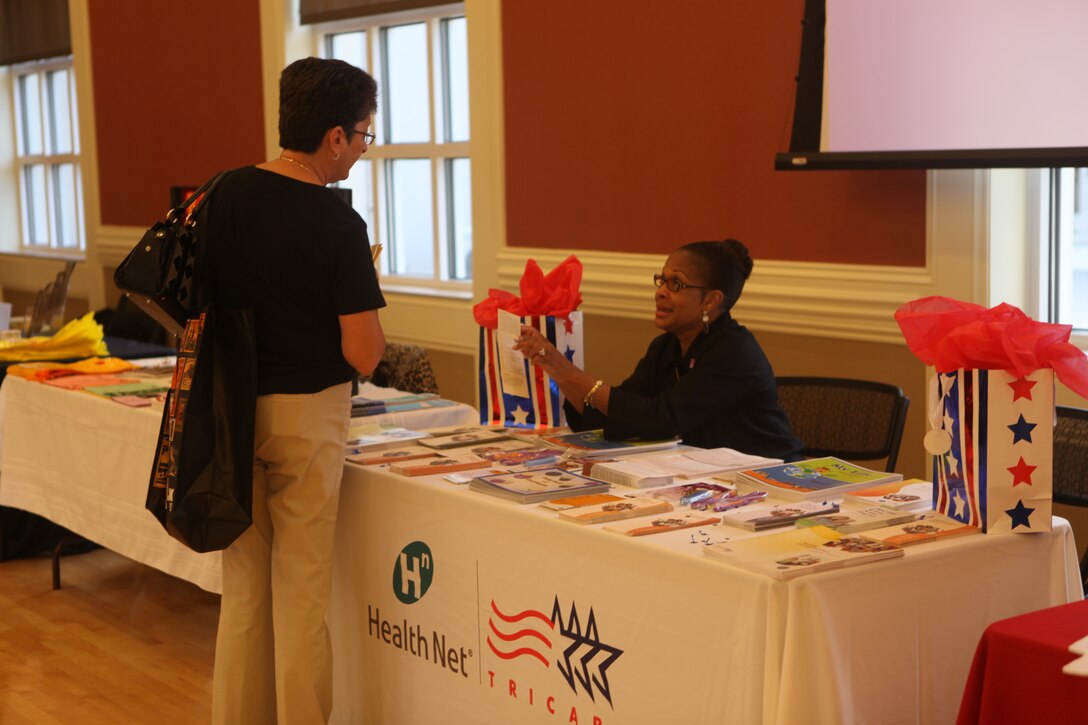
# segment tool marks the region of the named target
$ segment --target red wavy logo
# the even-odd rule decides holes
[[[490,633],[487,638],[487,644],[495,655],[507,661],[526,656],[539,660],[546,668],[550,667],[550,657],[545,654],[550,652],[552,647],[551,636],[555,626],[554,622],[540,611],[534,610],[527,610],[514,614],[507,614],[499,610],[493,598],[491,604],[492,614],[489,618]]]

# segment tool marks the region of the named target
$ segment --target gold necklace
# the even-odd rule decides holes
[[[281,160],[287,161],[301,167],[307,171],[320,183],[321,180],[314,170],[307,165],[297,160],[290,157],[287,157],[282,154],[278,157]]]

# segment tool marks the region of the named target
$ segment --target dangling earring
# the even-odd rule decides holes
[[[709,316],[707,310],[703,310],[701,319],[704,327],[704,332],[709,332],[709,325],[708,327],[709,320]]]
[[[335,161],[338,161],[340,157],[340,153],[338,152],[337,151],[333,157],[334,162]]]

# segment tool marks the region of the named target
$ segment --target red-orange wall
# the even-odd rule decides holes
[[[774,154],[788,149],[803,0],[687,0],[665,3],[642,0],[557,0],[503,2],[503,29],[508,243],[512,245],[662,253],[690,241],[734,236],[746,242],[756,258],[917,266],[925,264],[925,172],[775,172]]]
[[[263,161],[265,156],[258,0],[190,0],[180,3],[139,0],[94,0],[89,6],[101,212],[103,224],[147,226],[164,215],[169,206],[169,187],[201,183],[218,170]]]

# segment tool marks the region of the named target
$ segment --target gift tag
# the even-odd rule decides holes
[[[937,456],[943,455],[949,451],[951,447],[951,437],[948,432],[943,429],[931,429],[924,437],[924,446],[926,451],[931,454]]]

